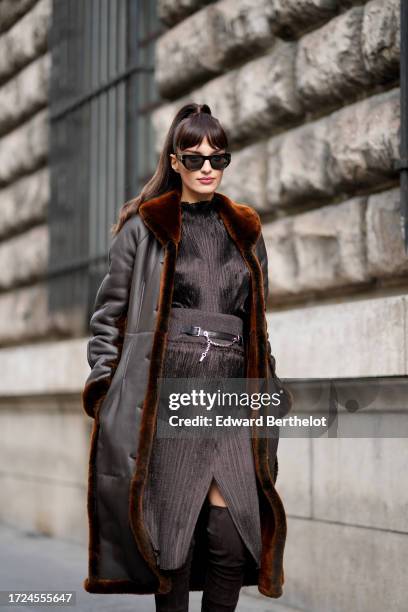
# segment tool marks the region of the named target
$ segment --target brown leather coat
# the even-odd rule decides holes
[[[113,240],[109,250],[109,269],[98,290],[90,324],[91,337],[88,343],[88,359],[91,370],[82,393],[83,408],[93,420],[90,448],[88,494],[89,542],[89,566],[84,588],[91,593],[164,593],[171,589],[171,580],[160,572],[143,520],[142,497],[148,473],[157,408],[157,379],[160,375],[165,349],[178,245],[181,234],[180,191],[172,190],[142,203],[135,214],[128,219]],[[267,378],[283,395],[278,415],[286,415],[292,404],[292,395],[275,375],[275,361],[270,349],[265,314],[265,301],[268,291],[267,257],[259,216],[252,207],[235,202],[217,191],[220,202],[219,214],[227,230],[239,249],[250,271],[252,296],[246,342],[248,347],[246,372],[247,378]],[[248,566],[243,585],[257,585],[260,592],[269,597],[281,597],[284,579],[283,558],[286,535],[286,515],[281,499],[276,490],[278,437],[268,438],[254,432],[253,449],[261,514],[262,550],[260,569]],[[192,565],[190,590],[203,590],[206,557],[198,536]]]

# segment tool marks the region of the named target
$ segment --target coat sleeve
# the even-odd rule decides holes
[[[269,338],[269,334],[267,331],[267,344],[268,362],[272,379],[278,384],[279,388],[283,389],[285,393],[281,406],[279,417],[283,417],[291,410],[293,403],[293,396],[289,389],[285,388],[281,381],[276,374],[276,360],[272,353],[271,344]],[[266,310],[266,304],[269,293],[268,270],[268,259],[266,247],[262,232],[261,231],[257,244],[256,250],[262,271],[265,303],[265,312]]]
[[[108,253],[108,270],[99,287],[96,295],[94,307],[89,326],[91,334],[87,347],[87,359],[91,369],[82,392],[82,407],[90,417],[95,418],[98,410],[108,390],[120,357],[120,348],[124,324],[126,318],[135,257],[137,250],[137,234],[134,230],[133,224],[128,220],[113,238]]]

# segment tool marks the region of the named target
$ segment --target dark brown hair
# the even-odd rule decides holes
[[[156,197],[170,190],[177,189],[181,194],[182,184],[180,175],[172,169],[170,158],[170,153],[175,153],[178,149],[183,150],[200,144],[206,136],[212,148],[228,148],[228,138],[218,119],[212,116],[210,108],[207,104],[188,103],[181,107],[176,114],[168,131],[155,173],[142,189],[139,195],[125,203],[120,209],[117,223],[110,228],[113,235],[118,233],[125,222],[129,217],[137,213],[139,205],[146,200]]]

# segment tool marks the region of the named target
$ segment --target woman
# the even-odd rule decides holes
[[[92,369],[83,392],[83,408],[94,419],[89,466],[88,510],[90,530],[89,575],[83,586],[91,593],[154,593],[157,611],[188,610],[188,590],[203,590],[202,611],[235,610],[241,586],[257,584],[260,592],[271,597],[280,597],[284,579],[282,563],[286,532],[285,510],[274,486],[277,474],[277,437],[272,439],[239,427],[229,435],[216,437],[158,436],[158,378],[267,378],[280,390],[279,416],[289,410],[293,399],[277,378],[266,331],[265,302],[267,295],[267,258],[258,214],[249,206],[237,204],[216,190],[230,159],[226,133],[207,105],[187,104],[178,111],[169,130],[156,172],[137,198],[123,205],[109,254],[109,271],[99,288],[90,325],[92,336],[88,344],[88,360]]]

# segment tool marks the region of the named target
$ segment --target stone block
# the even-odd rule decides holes
[[[302,33],[306,30],[314,29],[323,23],[329,20],[337,14],[337,0],[272,0],[272,29],[278,36],[286,38],[299,38]]]
[[[254,4],[251,0],[222,0],[192,15],[179,24],[162,35],[156,44],[156,82],[163,97],[173,97],[216,75],[271,46],[273,40],[270,27],[270,2],[263,0]],[[190,43],[194,39],[194,46]]]
[[[329,180],[327,172],[327,161],[329,150],[327,133],[330,128],[329,120],[325,118],[301,126],[288,131],[281,135],[269,138],[267,142],[268,158],[268,164],[266,184],[267,196],[267,202],[269,209],[291,205],[300,204],[305,201],[322,199],[334,195],[335,187]]]
[[[334,112],[328,116],[300,126],[279,135],[268,138],[267,200],[269,209],[299,205],[303,202],[327,201],[340,193],[354,193],[358,190],[380,185],[389,186],[398,180],[397,172],[394,168],[394,160],[399,157],[400,109],[400,92],[398,87],[389,91],[371,96]]]
[[[341,204],[328,206],[294,216],[288,219],[283,219],[263,225],[263,233],[268,252],[270,294],[277,297],[285,293],[294,294],[303,292],[320,291],[366,281],[368,277],[366,265],[364,233],[364,217],[365,207],[363,198],[354,198]]]
[[[0,270],[0,287],[3,291],[9,289],[16,285],[38,278],[46,273],[48,261],[48,238],[49,234],[47,225],[38,225],[18,235],[0,243],[0,259],[2,263]]]
[[[235,106],[237,111],[233,127],[234,138],[248,137],[252,139],[256,133],[262,138],[266,130],[271,130],[275,128],[281,128],[282,124],[289,124],[300,117],[303,111],[301,103],[296,91],[294,70],[296,47],[293,43],[278,42],[267,55],[247,63],[237,71],[237,76],[235,82]]]
[[[64,482],[38,478],[28,478],[22,475],[2,472],[0,482],[3,493],[2,499],[7,500],[7,504],[0,504],[0,520],[19,529],[54,537],[77,541],[81,545],[88,540],[88,524],[86,512],[87,495],[84,485],[80,486]],[[86,456],[81,459],[86,463]]]
[[[358,91],[362,91],[371,82],[371,76],[366,70],[364,63],[360,43],[364,10],[363,7],[356,7],[336,17],[320,28],[304,35],[299,41],[296,59],[296,82],[298,89],[298,95],[305,109],[312,112],[325,106],[331,107],[344,104],[346,98],[355,96]]]
[[[284,594],[278,601],[283,605],[290,606],[296,609],[317,612],[382,612],[386,609],[390,609],[394,612],[404,612],[406,608],[406,576],[404,560],[408,553],[408,539],[405,533],[361,527],[352,522],[339,523],[316,520],[306,520],[295,515],[288,518],[288,534],[284,556],[285,581]],[[358,473],[352,476],[358,483]]]
[[[48,166],[23,177],[17,180],[1,190],[0,191],[1,209],[2,213],[0,217],[0,238],[5,239],[8,233],[15,233],[20,230],[31,225],[45,221],[50,195],[50,180]]]
[[[0,351],[0,363],[2,374],[0,381],[0,395],[15,397],[22,395],[57,394],[79,393],[82,389],[90,370],[87,358],[87,338],[74,338],[66,340],[44,340],[40,342],[22,342],[17,346],[3,347]],[[52,363],[52,369],[48,365]]]
[[[33,339],[43,338],[50,335],[54,336],[72,334],[73,330],[80,329],[78,319],[82,322],[83,312],[75,312],[79,309],[72,309],[68,314],[62,311],[50,313],[48,303],[48,289],[44,283],[38,282],[29,286],[18,287],[0,294],[0,346],[6,344],[23,343]]]
[[[405,318],[407,314],[407,297],[397,296],[346,300],[344,297],[337,302],[322,305],[308,304],[304,307],[295,307],[285,310],[267,312],[268,329],[273,353],[276,357],[278,376],[285,378],[324,378],[378,376],[408,376],[407,339],[401,330],[405,329]]]
[[[46,397],[20,398],[14,402],[2,400],[0,407],[0,422],[2,434],[2,443],[0,449],[0,460],[3,473],[30,480],[47,480],[56,484],[63,483],[67,486],[83,488],[87,478],[87,472],[84,460],[88,450],[88,418],[78,407],[78,399],[68,396],[54,397],[50,394]],[[28,436],[22,436],[21,431],[30,432]]]
[[[29,11],[7,31],[4,35],[0,37],[0,81],[3,81],[15,74],[23,67],[45,52],[48,45],[48,33],[51,19],[52,5],[52,0],[40,0],[34,4],[33,8]]]
[[[329,179],[338,190],[345,189],[357,189],[383,183],[387,184],[398,179],[397,172],[394,168],[394,160],[399,157],[400,109],[400,91],[398,87],[389,91],[373,96],[337,111],[330,117],[330,128],[327,133],[329,146],[330,147],[327,168]]]
[[[215,1],[216,0],[158,0],[157,5],[158,18],[167,26],[170,27],[181,21],[193,13],[201,9],[205,6]]]
[[[2,0],[0,3],[0,32],[6,31],[8,29],[26,12],[34,5],[37,0]]]
[[[47,157],[49,144],[49,133],[48,110],[44,109],[25,122],[2,138],[2,146],[0,152],[0,186],[10,183],[22,175],[27,174],[41,167],[44,163]]]
[[[364,438],[312,438],[313,474],[313,518],[332,523],[344,523],[367,528],[408,533],[408,515],[405,510],[408,504],[408,488],[401,486],[401,476],[405,473],[408,457],[408,447],[406,438]],[[385,419],[387,406],[384,406]]]
[[[231,163],[225,170],[220,184],[218,190],[239,202],[246,203],[255,208],[265,208],[265,181],[266,159],[266,148],[264,142],[259,142],[232,153]]]
[[[373,276],[381,278],[407,274],[408,270],[408,257],[405,251],[404,239],[401,224],[400,193],[400,188],[375,194],[369,196],[366,214],[367,236],[367,256],[369,273]]]
[[[388,82],[399,77],[400,45],[400,0],[388,0],[385,2],[382,0],[372,0],[365,5],[362,29],[362,50],[363,58],[367,71],[374,75],[377,82]]]
[[[48,90],[50,67],[50,56],[46,54],[33,62],[19,72],[16,77],[8,81],[0,89],[0,134],[3,134],[12,129],[31,115],[35,114],[39,110],[47,105],[48,99]]]

